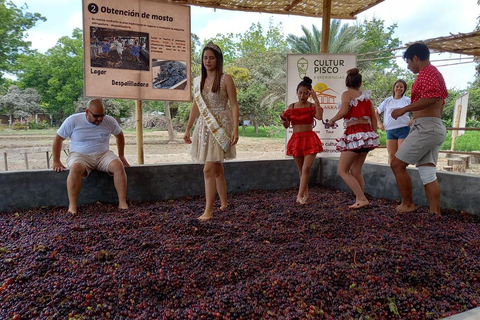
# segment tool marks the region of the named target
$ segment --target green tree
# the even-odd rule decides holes
[[[364,43],[364,39],[356,36],[356,27],[345,24],[341,25],[341,20],[334,19],[331,23],[330,30],[328,52],[331,53],[357,53]],[[306,27],[302,25],[303,36],[298,36],[291,34],[288,35],[286,41],[290,45],[292,52],[299,53],[320,53],[321,47],[322,31],[318,29],[315,25],[312,25],[312,32]]]
[[[9,116],[11,121],[16,117],[25,117],[33,115],[37,113],[42,113],[46,111],[42,108],[41,109],[40,103],[41,97],[35,89],[29,88],[23,90],[19,89],[16,85],[11,85],[8,90],[6,94],[0,97],[0,114],[5,114]]]
[[[50,114],[57,120],[61,120],[75,112],[75,103],[83,94],[83,48],[82,31],[78,28],[73,31],[71,38],[66,36],[59,39],[54,47],[50,49],[44,54],[34,52],[24,55],[18,59],[17,67],[18,85],[23,88],[31,87],[36,88],[42,97],[43,103]]]
[[[248,30],[242,34],[236,34],[239,40],[238,45],[238,49],[239,57],[246,57],[253,54],[262,54],[271,51],[283,51],[287,46],[286,40],[283,34],[282,24],[275,26],[272,19],[270,19],[268,28],[266,32],[260,23],[252,24]]]
[[[199,47],[198,56],[200,64],[202,60],[201,54],[204,47],[209,41],[213,41],[216,44],[221,48],[225,64],[232,63],[238,57],[237,44],[235,41],[235,37],[233,33],[229,33],[225,34],[218,34],[213,38],[205,40],[205,41],[200,49]]]
[[[253,24],[245,34],[238,35],[239,43],[238,45],[241,56],[235,61],[235,65],[248,70],[251,78],[246,84],[239,86],[240,116],[244,119],[250,119],[255,127],[255,132],[258,132],[258,126],[263,125],[268,125],[277,122],[278,114],[275,114],[278,99],[284,99],[285,95],[286,73],[286,57],[288,50],[287,42],[283,35],[282,24],[274,25],[272,20],[270,20],[268,29],[264,30],[260,24]]]
[[[401,43],[399,39],[393,37],[397,23],[387,27],[384,26],[384,21],[374,18],[370,21],[364,20],[362,24],[357,24],[355,33],[358,38],[364,39],[364,41],[358,52],[360,54],[373,53],[369,55],[362,55],[360,60],[367,60],[372,57],[376,60],[366,61],[359,61],[360,68],[365,69],[372,67],[381,70],[388,68],[396,67],[395,53],[394,49],[398,48]]]
[[[27,51],[30,47],[31,43],[25,40],[26,32],[33,27],[39,21],[45,21],[46,19],[38,13],[25,12],[29,8],[25,5],[19,8],[11,1],[0,0],[0,73],[0,84],[4,84],[3,72],[11,72],[11,67],[15,62],[20,53]]]

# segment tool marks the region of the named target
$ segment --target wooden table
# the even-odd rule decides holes
[[[3,150],[4,156],[5,171],[8,171],[8,154],[19,154],[23,155],[25,163],[26,169],[29,170],[28,158],[28,154],[41,153],[45,152],[46,156],[47,169],[51,168],[50,167],[50,160],[52,156],[52,146],[43,146],[41,147],[18,148],[8,148]],[[61,149],[67,156],[69,147],[68,144],[64,144]]]

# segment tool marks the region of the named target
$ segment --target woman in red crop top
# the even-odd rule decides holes
[[[357,209],[368,205],[369,203],[364,193],[364,181],[362,173],[362,167],[369,151],[379,146],[379,141],[377,131],[377,123],[373,105],[370,99],[370,91],[361,91],[360,88],[362,84],[362,77],[357,67],[347,71],[347,75],[345,83],[348,89],[342,94],[341,103],[341,107],[335,116],[330,119],[330,126],[334,125],[339,119],[344,118],[344,122],[346,127],[344,134],[338,139],[337,148],[341,153],[337,169],[337,172],[354,193],[356,197],[356,202],[348,207],[352,209]]]
[[[305,204],[308,198],[308,183],[310,176],[310,172],[317,153],[323,151],[323,146],[318,136],[312,129],[314,122],[314,118],[322,121],[323,115],[323,110],[320,106],[317,96],[312,87],[312,80],[308,77],[304,77],[297,87],[297,94],[299,101],[291,104],[285,112],[280,117],[285,128],[288,128],[291,123],[293,130],[293,134],[288,142],[286,154],[294,157],[295,162],[299,171],[300,180],[299,191],[297,196],[296,203]],[[309,97],[311,97],[315,103],[308,102]]]

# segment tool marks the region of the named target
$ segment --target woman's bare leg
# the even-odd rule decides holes
[[[215,172],[214,170],[216,185],[216,189],[219,196],[221,205],[220,208],[222,210],[226,208],[228,204],[227,193],[227,187],[225,178],[224,173],[224,169],[223,164],[219,162],[220,163],[215,163]]]
[[[398,141],[400,140],[388,139],[387,138],[386,142],[388,157],[388,163],[390,164],[393,159],[394,158],[399,146]]]
[[[303,165],[302,168],[300,181],[299,192],[297,198],[297,203],[298,201],[298,197],[302,199],[305,204],[309,196],[308,193],[308,185],[310,177],[311,169],[311,168],[316,157],[316,153],[314,154],[308,155],[304,157]]]
[[[368,201],[365,196],[361,185],[353,175],[350,171],[353,165],[357,160],[357,167],[361,160],[362,156],[364,162],[366,155],[359,154],[351,151],[343,151],[341,153],[337,169],[337,173],[339,174],[350,189],[352,190],[356,197],[356,202],[352,205],[348,207],[353,208],[359,208],[363,206],[368,205]]]
[[[352,175],[358,183],[362,191],[363,197],[356,197],[356,201],[352,206],[351,204],[350,208],[360,208],[365,206],[369,204],[369,202],[366,198],[364,194],[365,190],[365,185],[362,172],[362,168],[368,153],[364,152],[365,153],[360,153],[356,160],[353,163],[351,167],[350,171]]]
[[[204,212],[198,219],[203,220],[207,220],[213,218],[213,205],[215,198],[216,189],[215,168],[215,162],[206,162],[203,170],[204,176],[205,192],[206,204]]]
[[[299,181],[300,179],[299,186],[299,191],[297,195],[296,202],[301,204],[305,204],[306,203],[304,199],[303,198],[303,194],[300,193],[302,181],[302,172],[305,160],[305,157],[301,156],[303,157],[294,157],[294,160],[297,166],[297,167],[299,174]]]

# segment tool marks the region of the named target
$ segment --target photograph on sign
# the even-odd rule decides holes
[[[296,90],[299,83],[306,76],[312,79],[313,90],[317,96],[321,107],[323,108],[323,119],[314,123],[313,131],[316,132],[323,144],[324,151],[318,155],[324,157],[337,157],[341,154],[336,149],[337,138],[341,136],[344,130],[343,123],[343,119],[336,122],[334,126],[330,126],[329,121],[337,112],[341,101],[341,93],[346,90],[345,81],[347,70],[356,67],[356,55],[352,54],[289,54],[287,57],[287,84],[286,103],[287,109],[290,104],[298,101]],[[286,145],[293,134],[292,126],[286,130]],[[309,101],[313,103],[311,97]]]
[[[188,73],[187,68],[187,61],[157,60],[152,60],[153,88],[158,89],[169,89],[184,90],[186,86]]]
[[[149,37],[148,33],[137,32],[115,29],[111,29],[92,27],[90,29],[90,48],[91,54],[90,59],[91,67],[112,68],[134,70],[141,70],[148,71],[150,67],[149,53],[148,50],[149,46],[148,41]]]
[[[143,0],[136,1],[122,0],[111,1],[103,0],[83,2],[84,46],[84,84],[85,96],[90,97],[133,99],[142,100],[191,101],[191,81],[190,77],[191,45],[190,20],[190,7]]]

